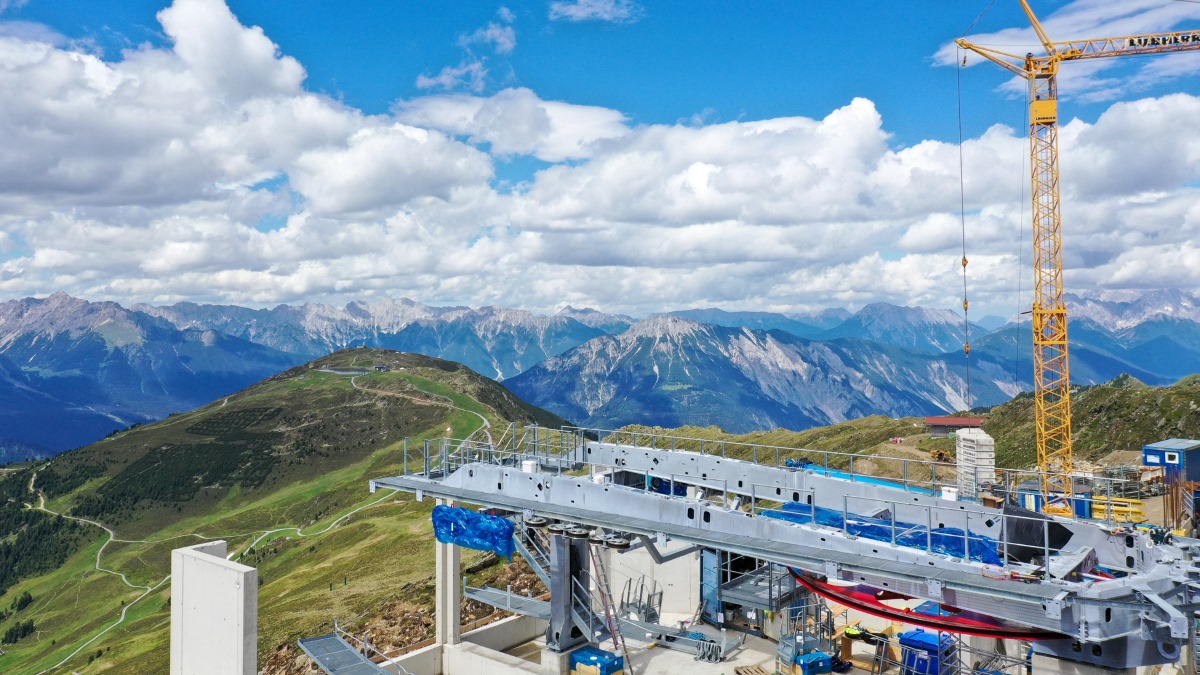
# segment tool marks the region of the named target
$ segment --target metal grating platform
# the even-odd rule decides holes
[[[790,604],[797,593],[797,588],[787,568],[779,565],[767,565],[724,584],[718,590],[718,597],[723,602],[775,612]]]
[[[299,646],[320,668],[331,675],[376,675],[389,672],[371,661],[337,634],[333,633],[299,640]]]

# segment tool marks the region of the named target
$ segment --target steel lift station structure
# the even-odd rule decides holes
[[[690,442],[666,436],[569,428],[561,430],[531,428],[502,448],[478,442],[446,439],[425,444],[401,475],[372,479],[369,488],[405,491],[446,502],[478,505],[513,519],[518,547],[550,589],[550,600],[536,600],[497,588],[463,589],[467,595],[502,609],[547,619],[546,649],[562,652],[610,638],[621,648],[620,632],[660,637],[664,646],[691,650],[704,660],[720,660],[733,645],[732,639],[688,640],[687,631],[657,625],[653,619],[618,609],[593,547],[644,549],[659,561],[668,542],[763,561],[768,576],[783,569],[811,591],[861,610],[940,631],[1031,640],[1035,656],[1064,664],[1063,673],[1193,662],[1194,612],[1200,608],[1200,568],[1192,559],[1200,540],[1165,536],[1126,524],[1038,514],[1007,503],[998,507],[940,497],[938,467],[949,481],[947,466],[916,460],[901,460],[900,478],[882,479],[854,472],[854,455],[740,444],[735,454],[722,442]],[[882,597],[931,602],[937,611],[922,613],[877,601]]]

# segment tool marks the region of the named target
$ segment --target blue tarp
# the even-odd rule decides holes
[[[763,511],[763,516],[803,524],[816,524],[836,528],[856,536],[882,542],[893,542],[893,522],[889,519],[873,518],[851,513],[844,519],[841,511],[798,503],[784,503],[780,510]],[[926,526],[898,521],[894,523],[896,545],[920,549],[964,559],[965,532],[959,528],[934,528],[931,532]],[[997,548],[997,541],[987,536],[971,533],[969,537],[970,560],[997,565],[1002,564]]]
[[[786,459],[785,464],[788,468],[809,470],[817,475],[834,478],[898,489],[914,493],[929,495],[936,495],[933,490],[913,486],[859,474],[852,474],[835,469],[818,466],[810,460],[803,458],[798,460],[794,459]]]
[[[513,538],[514,524],[510,521],[501,517],[485,515],[465,508],[436,505],[432,512],[432,522],[436,539],[441,542],[481,551],[492,551],[501,556],[511,559],[515,551],[515,543]]]
[[[687,497],[687,483],[677,482],[655,476],[648,478],[647,488],[652,491],[660,494]]]

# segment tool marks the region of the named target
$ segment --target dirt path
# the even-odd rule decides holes
[[[324,534],[360,511],[380,505],[394,495],[394,490],[375,500],[349,511],[319,530],[309,533],[302,532],[302,527],[294,526],[232,534],[211,536],[200,533],[183,534],[158,540],[129,540],[119,539],[111,528],[94,520],[62,514],[46,508],[44,495],[35,485],[37,474],[36,470],[31,476],[28,489],[39,498],[36,506],[26,503],[27,507],[100,528],[109,536],[97,552],[94,565],[97,572],[118,576],[127,587],[143,591],[137,598],[123,606],[116,621],[93,636],[58,663],[42,671],[38,675],[52,671],[62,666],[109,632],[124,623],[129,609],[172,579],[170,573],[151,586],[135,584],[128,579],[125,574],[103,567],[101,561],[104,551],[110,543],[154,544],[172,540],[189,538],[210,541],[221,539],[227,540],[258,535],[245,549],[253,548],[269,537],[286,532],[294,532],[300,539]],[[358,376],[351,376],[351,386],[362,391],[378,395],[404,398],[422,405],[435,405],[462,411],[478,417],[481,421],[481,426],[471,433],[465,441],[482,431],[489,444],[493,444],[490,421],[477,412],[454,405],[452,400],[440,394],[416,388],[424,394],[441,400],[432,400],[400,392],[381,390],[360,386],[356,381]],[[219,407],[223,407],[229,402],[227,397]],[[226,556],[231,560],[236,552]]]
[[[111,542],[153,544],[183,538],[194,538],[202,541],[227,540],[259,535],[246,549],[253,548],[269,536],[283,532],[294,532],[301,538],[316,536],[327,532],[358,512],[381,504],[395,494],[394,490],[377,499],[352,510],[332,521],[323,529],[307,534],[302,531],[302,527],[286,527],[269,530],[258,530],[242,533],[212,536],[195,533],[184,534],[157,540],[125,540],[117,538],[113,530],[100,522],[59,513],[45,507],[45,495],[34,486],[37,475],[36,470],[31,477],[28,488],[39,498],[36,506],[26,503],[26,507],[97,527],[105,531],[108,537],[97,552],[94,566],[97,571],[119,577],[128,587],[144,591],[138,597],[123,606],[116,621],[90,638],[59,662],[37,674],[41,675],[61,667],[106,634],[124,623],[128,610],[152,593],[160,588],[171,579],[170,573],[151,586],[135,584],[129,581],[125,574],[101,566],[101,559],[105,549]],[[232,560],[236,551],[226,557]]]
[[[494,440],[490,430],[491,426],[489,420],[484,416],[474,411],[454,405],[451,399],[440,394],[429,392],[412,385],[426,395],[444,399],[444,401],[431,400],[400,392],[376,389],[362,386],[357,383],[357,375],[350,378],[351,386],[361,391],[378,395],[404,398],[422,405],[436,405],[458,410],[474,415],[481,420],[482,425],[463,440],[469,440],[476,434],[482,431],[486,438],[489,445],[494,445]]]

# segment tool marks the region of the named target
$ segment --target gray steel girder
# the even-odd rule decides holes
[[[511,467],[483,463],[466,465],[440,480],[413,475],[372,480],[373,486],[409,491],[489,506],[544,514],[565,520],[652,537],[665,536],[702,546],[725,550],[829,576],[967,609],[1096,643],[1140,634],[1145,620],[1156,628],[1168,625],[1173,617],[1165,616],[1160,607],[1136,594],[1123,580],[1079,583],[1059,581],[1026,582],[988,578],[979,564],[876,541],[855,538],[839,530],[752,516],[746,512],[726,510],[707,502],[667,496],[612,484],[597,484],[584,477],[524,472]],[[1114,664],[1113,653],[1129,651],[1140,665],[1166,662],[1166,656],[1150,662],[1151,656],[1132,650],[1104,648],[1102,657],[1093,657],[1088,649],[1065,655],[1075,660]],[[1141,576],[1142,581],[1172,582],[1160,569]]]

